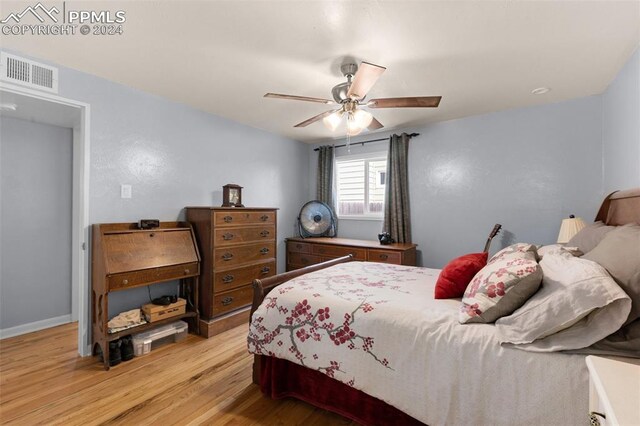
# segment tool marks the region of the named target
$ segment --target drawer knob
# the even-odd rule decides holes
[[[233,297],[226,297],[222,299],[222,303],[225,307],[233,302]]]
[[[223,282],[226,283],[230,283],[234,280],[234,276],[230,274],[228,274],[223,277]]]
[[[262,253],[263,255],[268,253],[269,251],[269,249],[265,247],[266,248],[262,248],[260,251],[261,255]]]
[[[124,279],[122,282],[123,285],[127,285],[129,283],[127,279]]]
[[[225,223],[227,223],[232,222],[233,218],[233,217],[228,215],[223,218],[223,219]]]
[[[186,268],[188,269],[184,269],[184,274],[187,275],[190,273],[190,269]]]
[[[228,240],[232,240],[234,238],[234,234],[230,233],[226,233],[224,234],[223,235],[223,240],[228,241]]]
[[[263,221],[267,221],[269,218],[269,216],[267,215],[262,215],[260,219]]]
[[[590,426],[599,426],[601,425],[600,420],[597,416],[603,417],[601,418],[606,419],[606,417],[604,414],[597,412],[590,412],[589,415]]]
[[[381,254],[380,253],[379,258],[383,260],[387,260],[389,256],[386,254]]]
[[[263,267],[261,271],[262,274],[266,274],[270,272],[270,267]]]
[[[227,252],[222,255],[223,262],[224,261],[228,261],[232,259],[234,254]]]
[[[303,247],[302,244],[296,244],[296,248],[301,249]]]
[[[264,230],[260,232],[260,235],[263,237],[267,237],[270,233],[269,231],[265,230]]]

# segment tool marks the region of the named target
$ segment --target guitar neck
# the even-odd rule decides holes
[[[483,251],[488,253],[492,239],[497,235],[500,230],[502,226],[501,224],[495,224],[492,230],[489,235],[489,236],[487,240]]]

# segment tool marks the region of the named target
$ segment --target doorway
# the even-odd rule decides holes
[[[2,209],[2,249],[0,253],[0,265],[9,267],[3,269],[0,286],[9,300],[8,316],[2,318],[0,338],[26,333],[72,321],[78,321],[78,351],[81,356],[89,355],[88,298],[89,267],[88,247],[89,229],[88,216],[89,142],[89,105],[84,103],[0,82],[3,154],[11,156],[2,160],[2,191],[0,198]],[[31,281],[20,289],[20,277]],[[65,301],[68,297],[66,314],[57,315],[65,310]],[[50,285],[43,283],[50,273]],[[56,219],[46,215],[49,208]],[[64,280],[68,280],[70,284],[65,290]],[[41,236],[42,242],[34,241]]]

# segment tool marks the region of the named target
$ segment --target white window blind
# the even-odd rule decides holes
[[[379,153],[359,158],[351,156],[336,159],[336,179],[338,210],[338,216],[342,218],[382,218],[385,193],[386,165],[386,153]]]

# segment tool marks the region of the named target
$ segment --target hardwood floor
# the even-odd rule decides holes
[[[77,355],[76,344],[77,325],[73,323],[0,341],[0,423],[20,425],[49,424],[79,425],[112,424],[142,425],[146,424],[179,425],[213,424],[218,425],[350,425],[354,423],[337,415],[293,399],[275,401],[265,398],[251,381],[251,355],[246,352],[246,324],[209,339],[190,335],[185,342],[172,344],[156,349],[149,354],[118,365],[107,372],[94,357],[81,358]]]

